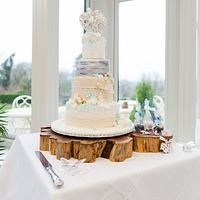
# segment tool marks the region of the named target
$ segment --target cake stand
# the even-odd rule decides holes
[[[80,128],[74,127],[67,125],[64,119],[60,119],[55,121],[51,124],[51,129],[55,132],[59,134],[68,136],[79,137],[95,138],[114,137],[124,135],[129,133],[133,131],[133,127],[131,123],[126,125],[126,126],[121,127],[119,126],[115,127],[101,128]]]

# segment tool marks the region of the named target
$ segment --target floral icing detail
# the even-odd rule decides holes
[[[105,81],[109,81],[113,83],[114,81],[112,76],[109,70],[107,73],[101,74],[96,74],[94,75],[95,77],[104,78]]]
[[[87,12],[82,13],[79,19],[80,23],[85,31],[88,32],[102,33],[106,23],[106,19],[102,13],[101,13],[97,10],[93,11],[89,8],[88,7]]]
[[[79,105],[82,104],[86,104],[87,101],[86,98],[82,97],[78,95],[76,95],[75,98],[75,103]]]
[[[93,109],[98,105],[98,106],[102,103],[101,99],[97,98],[99,97],[91,93],[89,93],[85,96],[82,96],[78,94],[74,95],[74,96],[69,102],[72,106],[73,107],[78,109],[82,111],[87,111]],[[105,107],[104,105],[103,107]]]

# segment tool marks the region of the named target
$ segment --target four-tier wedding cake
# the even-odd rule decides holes
[[[85,32],[82,38],[82,58],[76,65],[75,76],[72,83],[72,97],[66,105],[66,123],[71,126],[87,128],[97,128],[110,127],[114,126],[117,120],[119,113],[119,107],[117,103],[113,101],[113,81],[109,73],[109,61],[105,57],[105,40],[102,34],[103,29],[105,25],[105,17],[98,11],[92,11],[91,9],[87,9],[87,12],[82,14],[80,17],[80,22],[83,27]]]

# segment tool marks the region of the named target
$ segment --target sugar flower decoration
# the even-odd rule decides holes
[[[87,12],[82,13],[79,19],[80,21],[80,23],[85,31],[88,32],[102,33],[106,23],[106,19],[105,19],[104,15],[97,10],[93,11],[89,8],[88,7]]]

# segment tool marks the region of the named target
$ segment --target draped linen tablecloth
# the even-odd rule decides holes
[[[0,200],[200,200],[200,149],[195,149],[190,153],[183,152],[180,145],[176,145],[176,147],[170,154],[156,153],[133,153],[132,158],[120,163],[116,163],[100,158],[95,163],[89,164],[83,164],[82,168],[86,169],[86,173],[75,175],[66,173],[61,167],[61,161],[56,160],[54,156],[50,156],[46,151],[45,155],[52,164],[54,169],[61,177],[66,184],[60,189],[55,189],[48,175],[35,155],[34,151],[39,149],[39,134],[27,134],[25,135],[19,135],[13,145],[2,168],[0,168]]]

